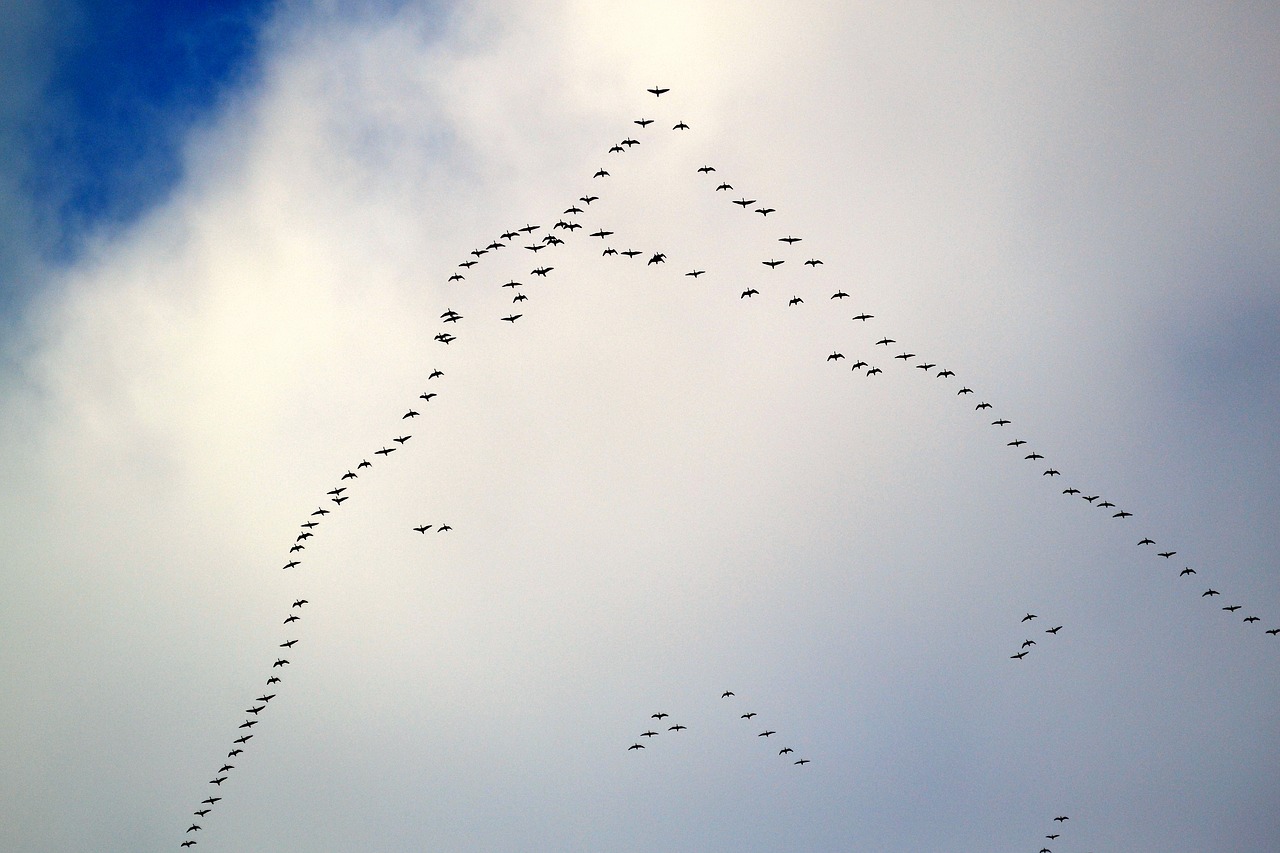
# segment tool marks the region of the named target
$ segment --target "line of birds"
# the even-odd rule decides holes
[[[656,720],[659,728],[665,725],[665,719],[671,715],[665,712],[656,712],[650,715],[650,720]],[[768,739],[779,732],[766,727],[763,731],[759,732],[755,737]],[[667,731],[679,733],[689,728],[677,722],[667,727]],[[796,752],[791,746],[783,746],[778,752],[778,756],[791,756]],[[638,736],[641,738],[650,738],[658,736],[660,732],[649,728]],[[646,749],[646,745],[637,740],[626,748],[630,751]],[[740,719],[750,722],[759,715],[753,711],[740,714]],[[810,759],[803,757],[791,760],[794,765],[801,766],[811,763]],[[731,699],[736,695],[733,691],[727,690],[721,694],[721,699]]]
[[[572,218],[584,214],[601,196],[588,191],[575,200],[541,239],[532,237],[542,226],[531,224],[507,230],[481,248],[474,250],[447,279],[447,284],[462,283],[486,255],[531,240],[524,248],[537,256],[544,250],[566,245],[566,238],[588,227]],[[929,373],[939,366],[906,349],[889,358],[890,364],[899,362],[942,380],[955,379],[955,372],[946,368]],[[322,519],[332,511],[321,505],[313,512],[289,550],[290,556],[304,550]],[[617,256],[632,259],[648,255],[645,267],[662,266],[668,261],[664,251],[620,250],[606,244],[601,257]],[[1110,516],[1121,521],[1134,515],[1096,494],[1086,495],[1074,487],[1062,490],[1064,495],[1078,495],[1093,507],[1117,510]],[[449,308],[439,318],[448,327],[435,335],[435,340],[448,346],[459,339],[453,332],[464,318],[462,314]],[[276,693],[265,693],[253,700],[245,713],[254,715],[239,727],[251,730]],[[758,213],[766,219],[778,210],[744,195],[730,201],[744,210]],[[522,283],[513,279],[498,286],[512,292],[511,304],[530,301]],[[885,373],[883,368],[860,358],[851,362],[851,372],[863,371],[867,378]],[[399,435],[373,453],[386,457],[405,445],[413,435]],[[629,135],[608,149],[609,154],[624,153],[642,142]],[[309,602],[301,597],[293,602],[284,624],[288,626],[300,620],[301,608]],[[349,499],[346,486],[339,485],[327,493],[336,509]],[[267,680],[268,689],[282,681],[274,671],[290,664],[290,660],[277,656]],[[238,757],[253,736],[252,732],[237,737],[227,759]],[[212,795],[203,800],[195,815],[203,820],[222,797]],[[235,766],[224,762],[209,784],[221,787]],[[760,262],[770,270],[770,279],[790,258],[772,256]],[[599,227],[585,235],[605,241],[618,236],[615,228]],[[447,523],[418,525],[411,529],[423,535],[434,528],[437,533],[453,529]],[[340,481],[357,479],[360,471],[373,465],[365,459],[341,476]],[[540,262],[528,274],[545,279],[556,267]],[[683,275],[695,280],[715,274],[696,264]],[[867,352],[881,353],[876,347],[892,347],[898,341],[882,335]],[[788,233],[777,240],[791,250],[804,239]],[[1037,642],[1028,638],[1012,659],[1023,659]],[[815,271],[824,265],[819,257],[810,257],[798,264]],[[758,288],[750,285],[737,296],[739,301],[761,295]],[[656,120],[643,117],[634,121],[644,134]],[[712,192],[734,192],[734,186],[727,181],[719,181]],[[850,319],[863,324],[874,319],[875,315],[862,311]],[[510,313],[495,319],[513,324],[526,314]],[[804,299],[793,293],[786,303],[791,309],[805,304]],[[841,302],[851,295],[839,288],[827,299]],[[828,363],[847,359],[837,348],[825,358]],[[710,176],[717,168],[705,163],[693,172]],[[1051,478],[1061,476],[1059,469],[1049,466],[1040,476]],[[599,167],[592,176],[593,180],[610,178],[609,171]],[[990,424],[1001,429],[1013,423],[1001,416]],[[1019,438],[1006,443],[1020,452],[1027,442]],[[994,406],[983,400],[975,405],[975,411],[990,411]],[[688,131],[690,126],[681,120],[671,127],[676,132]],[[1025,454],[1024,460],[1039,461],[1045,457],[1034,451]],[[290,559],[282,568],[291,569],[302,565],[301,559]],[[655,86],[647,91],[658,97],[671,90]],[[421,414],[411,407],[400,420],[417,418]],[[1172,549],[1157,553],[1160,558],[1170,559],[1178,553]],[[439,394],[427,391],[418,397],[428,403]],[[973,389],[962,385],[956,396],[974,395]],[[281,648],[292,649],[299,641],[295,638],[281,644]],[[1201,597],[1215,597],[1220,593],[1210,586]],[[756,736],[766,739],[777,733],[767,728]],[[679,733],[687,727],[674,723],[667,731]],[[640,751],[646,746],[638,740],[627,749]],[[1187,567],[1180,572],[1181,576],[1195,575],[1197,570]],[[189,837],[181,842],[183,847],[195,846],[196,840]],[[659,733],[648,729],[640,738],[655,738]],[[203,826],[193,823],[185,833],[199,832]],[[1244,616],[1244,623],[1258,623],[1259,616]],[[1137,543],[1141,546],[1156,544],[1147,536]],[[1241,609],[1241,605],[1230,605],[1222,609],[1233,613]],[[436,369],[427,378],[431,381],[444,375]],[[1055,636],[1063,626],[1056,626],[1045,632]],[[1280,627],[1266,630],[1270,635],[1280,635]],[[809,758],[795,759],[797,765],[809,764]],[[790,755],[792,751],[784,746],[779,755]],[[741,717],[750,720],[756,715],[750,711]],[[662,721],[667,715],[660,713],[651,718]],[[1028,613],[1023,622],[1036,618],[1035,614]],[[732,691],[725,691],[722,698],[733,697]],[[1054,820],[1066,821],[1068,816],[1060,816]],[[565,238],[555,234],[556,230],[564,232]]]

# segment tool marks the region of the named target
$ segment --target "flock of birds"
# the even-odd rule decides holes
[[[657,737],[661,732],[653,730],[652,726],[657,725],[660,729],[665,725],[665,721],[669,714],[661,711],[650,714],[650,719],[658,722],[650,724],[650,727],[639,735],[640,738],[648,738]],[[678,733],[685,731],[689,727],[677,722],[665,727],[669,732]],[[779,733],[766,727],[754,737],[767,739]],[[750,723],[758,716],[758,712],[750,711],[740,714],[740,718]],[[794,756],[795,750],[789,746],[783,746],[778,752],[778,756]],[[646,745],[637,740],[626,748],[630,751],[646,749]],[[812,762],[806,757],[793,758],[792,763],[797,766],[803,766]],[[732,691],[726,690],[721,695],[720,699],[731,699],[737,695]]]
[[[601,197],[594,191],[579,196],[539,238],[540,225],[529,224],[507,230],[481,248],[474,249],[447,279],[448,285],[466,281],[487,255],[520,245],[537,258],[528,275],[545,279],[556,269],[541,252],[549,253],[580,232],[603,241],[602,256],[632,260],[645,257],[645,267],[660,267],[669,261],[666,251],[615,247],[623,242],[615,229],[579,221]],[[863,354],[851,359],[838,349],[825,356],[827,364],[849,363],[851,371],[872,379],[890,369],[919,371],[917,375],[943,381],[939,388],[959,387],[952,396],[965,400],[976,400],[973,411],[996,415],[993,404],[981,398],[953,372],[880,331],[868,337]],[[226,756],[209,782],[219,794],[237,765],[230,763],[244,754],[257,726],[282,683],[281,671],[292,661],[277,655],[265,680],[267,691],[252,700]],[[334,509],[322,503],[301,526],[283,569],[295,569],[303,564],[298,554],[307,547],[325,517],[340,508],[350,497],[347,484],[373,465],[366,457],[339,477],[339,484],[325,494]],[[1070,486],[1061,490],[1065,497],[1078,497],[1093,511],[1115,523],[1132,524],[1133,513],[1104,498],[1100,492]],[[744,194],[734,200],[735,186],[716,177],[712,193],[728,193],[732,204],[766,219],[777,212],[777,208]],[[804,239],[789,233],[776,238],[781,245],[759,262],[773,272],[802,256],[787,257]],[[454,332],[465,317],[450,308],[439,316],[444,327],[433,339],[447,346],[459,340]],[[1038,469],[1047,462],[1019,436],[1006,441],[1006,445]],[[496,286],[510,294],[512,305],[529,303],[532,297],[525,283],[512,279]],[[1154,559],[1169,561],[1179,553],[1174,547],[1159,546],[1148,536],[1137,539],[1137,546],[1152,549]],[[385,459],[406,445],[413,435],[397,435],[371,454]],[[291,627],[300,622],[307,598],[294,599],[283,624]],[[623,154],[643,142],[629,134],[606,150],[609,155]],[[193,813],[200,820],[207,819],[222,796],[210,793]],[[658,711],[650,718],[656,721],[639,738],[656,738],[667,714]],[[815,272],[824,265],[823,260],[806,252],[796,265]],[[705,276],[714,281],[715,273],[696,264],[682,274],[696,281]],[[429,523],[411,528],[424,535],[433,530],[438,534],[452,529],[448,523]],[[192,822],[179,846],[192,847],[199,842],[189,835],[204,829],[200,822]],[[738,294],[737,300],[768,299],[759,288],[751,285]],[[1038,641],[1028,637],[1010,658],[1024,660]],[[861,310],[850,319],[867,330],[875,315]],[[593,172],[593,186],[606,186],[610,171],[602,167]],[[842,306],[851,295],[838,287],[826,302]],[[1014,421],[999,415],[989,425],[1005,434]],[[1038,476],[1051,480],[1065,476],[1051,463]],[[713,165],[704,164],[690,171],[704,177],[719,174]],[[656,120],[644,117],[633,121],[642,136]],[[792,310],[806,303],[795,293],[783,299]],[[493,319],[513,324],[526,314],[513,312]],[[1197,577],[1198,570],[1188,565],[1178,571],[1176,578]],[[292,635],[279,645],[286,653],[300,642]],[[664,728],[672,735],[680,735],[687,727],[677,722]],[[1262,620],[1248,611],[1240,619],[1249,627]],[[1211,585],[1198,595],[1209,600],[1221,594]],[[1244,606],[1233,603],[1220,608],[1228,614],[1237,614]],[[670,128],[676,132],[688,131],[690,126],[680,119]],[[427,390],[418,397],[429,404],[439,393]],[[646,90],[658,98],[670,90],[666,88],[656,87]],[[1063,625],[1046,628],[1043,633],[1056,638]],[[411,407],[400,420],[419,418],[420,413]],[[638,752],[647,747],[638,739],[626,749]],[[1039,617],[1028,611],[1021,621],[1025,626]],[[766,728],[756,736],[767,740],[777,732]],[[438,368],[427,376],[428,382],[444,376]],[[792,763],[803,767],[810,759],[798,756]],[[778,755],[791,756],[794,751],[784,745]],[[1265,633],[1280,636],[1280,627],[1270,627]],[[746,711],[740,718],[750,721],[757,715]],[[1069,819],[1063,814],[1053,819],[1061,824]],[[1045,835],[1051,842],[1060,836],[1056,833]],[[735,694],[726,690],[722,698],[729,699]],[[1052,853],[1046,846],[1039,853]]]

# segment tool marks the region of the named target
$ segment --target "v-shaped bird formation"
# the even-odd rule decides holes
[[[611,166],[583,170],[592,191],[568,196],[566,208],[539,239],[537,223],[509,229],[472,251],[446,279],[446,286],[457,289],[460,306],[470,288],[491,287],[510,296],[510,304],[522,303],[520,313],[482,315],[445,308],[433,340],[447,347],[460,340],[467,323],[507,324],[515,335],[526,324],[540,322],[534,276],[543,282],[565,270],[553,253],[571,240],[600,239],[602,264],[634,264],[654,276],[683,277],[723,295],[725,302],[751,311],[838,312],[850,319],[846,339],[814,356],[815,369],[842,370],[853,380],[883,381],[889,373],[928,382],[980,417],[1028,475],[1049,484],[1068,479],[1066,462],[1047,460],[1027,437],[1013,432],[1017,420],[999,410],[938,357],[921,355],[922,348],[903,344],[871,306],[846,307],[848,282],[836,280],[828,297],[813,303],[796,294],[801,280],[811,289],[835,275],[801,235],[779,227],[776,239],[759,247],[758,262],[762,277],[741,288],[737,278],[696,257],[677,257],[662,246],[643,245],[593,214],[593,205],[608,194],[613,172],[626,170],[627,153],[637,146],[655,143],[660,133],[695,133],[682,117],[659,119],[640,116],[622,139],[604,149]],[[270,705],[284,687],[285,673],[306,646],[300,634],[309,599],[298,595],[284,610],[283,626],[287,629],[265,666],[263,691],[249,700],[226,755],[217,757],[218,767],[209,782],[218,792],[200,800],[194,814],[201,822],[187,826],[179,846],[193,848],[224,794],[232,795],[238,758],[251,748],[257,726],[270,718]],[[374,465],[394,464],[393,453],[414,451],[413,437],[389,424],[385,441],[345,469],[296,531],[280,569],[298,573],[306,571],[306,550],[314,545],[322,526],[336,522],[329,518],[359,493],[359,478]],[[696,181],[712,196],[762,219],[785,218],[776,204],[745,192],[710,163],[698,162],[674,179]],[[1198,578],[1212,570],[1184,565],[1172,573],[1172,582],[1188,585],[1188,594],[1204,599],[1241,624],[1280,639],[1280,631],[1242,604],[1217,605],[1215,581]],[[1078,498],[1072,509],[1094,515],[1100,524],[1140,525],[1139,514],[1104,498],[1101,490],[1071,484],[1060,491],[1065,498]],[[1023,663],[1044,644],[1070,642],[1064,625],[1040,621],[1040,615],[1029,608],[1017,623],[1023,638],[1009,658]],[[741,704],[732,690],[720,695],[746,734],[777,748],[777,755],[801,768],[811,761],[773,738],[779,733],[756,720],[757,712]],[[406,389],[407,405],[397,424],[435,415],[446,386],[444,372],[432,368],[416,389]],[[485,256],[518,247],[533,254],[527,281],[484,281]],[[647,726],[626,749],[641,754],[661,736],[662,742],[695,736],[689,726],[660,710],[651,714]],[[1151,551],[1153,566],[1163,569],[1179,552],[1177,546],[1136,535],[1136,546]],[[405,531],[431,537],[453,530],[451,524],[431,518]],[[655,86],[647,90],[665,106],[670,88]],[[405,547],[424,544],[420,537],[406,537]],[[1053,819],[1060,828],[1070,817],[1061,814]],[[1061,836],[1058,830],[1044,836],[1051,843]]]

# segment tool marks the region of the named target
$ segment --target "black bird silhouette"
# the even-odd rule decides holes
[[[980,403],[975,406],[975,410],[988,409],[992,408],[992,405],[986,401]]]
[[[313,516],[317,516],[317,515],[321,516],[329,514],[329,511],[321,507],[312,513],[310,514]]]
[[[1023,458],[1030,460],[1033,460],[1045,458],[1042,455],[1035,452],[1030,453]]]
[[[937,365],[933,363],[920,363],[922,364],[916,365],[917,369],[921,369],[927,371]]]
[[[877,367],[873,367],[868,370],[866,375],[869,376],[883,372],[881,368]]]
[[[938,378],[948,377],[952,377],[955,375],[954,372],[948,369],[944,369],[937,374]]]
[[[1155,541],[1149,538],[1144,538],[1138,542],[1137,545],[1142,546],[1142,545],[1155,544]]]
[[[608,236],[612,235],[614,232],[601,229],[593,232],[588,236],[597,237],[603,239]]]
[[[657,96],[659,96],[669,91],[669,88],[662,88],[654,86],[656,87],[645,90]]]
[[[1022,445],[1026,443],[1026,441],[1021,439],[1015,439],[1015,440],[1008,442],[1006,446],[1012,446],[1017,447]]]
[[[864,367],[867,367],[869,364],[864,361],[860,360],[851,364],[851,370],[857,370]]]
[[[812,258],[805,261],[804,264],[816,268],[817,265],[823,265],[823,261],[819,259]]]
[[[1081,498],[1092,504],[1096,500],[1100,497],[1099,495],[1087,496],[1081,496]]]
[[[311,521],[301,524],[301,527],[309,529],[318,526],[318,522]]]
[[[422,399],[429,402],[433,398],[439,394],[436,392],[426,392],[423,394],[418,396]]]
[[[1059,816],[1054,818],[1054,821],[1059,822],[1064,822],[1070,819],[1068,816]]]
[[[1222,610],[1233,613],[1241,609],[1241,605],[1222,606]]]
[[[310,602],[305,599],[294,600],[296,601],[292,605],[293,608],[299,608]]]
[[[628,750],[643,749],[646,747],[642,744],[638,743],[635,743],[629,747],[628,746]]]
[[[1018,653],[1010,656],[1013,659],[1021,659],[1025,657],[1027,653],[1026,651],[1022,651]]]
[[[642,118],[633,122],[641,127],[645,127],[649,124],[653,123],[653,119],[646,119]]]
[[[654,253],[648,261],[646,265],[652,265],[656,263],[665,263],[665,254],[660,252]]]
[[[285,564],[282,568],[287,570],[287,569],[295,567],[301,564],[300,561],[295,560],[289,562]]]
[[[459,267],[469,268],[476,265],[477,261],[473,260],[469,260],[458,264]]]
[[[1178,552],[1174,551],[1167,551],[1165,552],[1161,552],[1157,555],[1166,558],[1170,558]]]
[[[264,703],[268,703],[277,694],[268,694],[260,697],[256,700]]]
[[[372,467],[372,463],[371,463],[366,460],[362,460],[362,462],[357,466],[357,470],[368,467]]]
[[[1280,635],[1280,627],[1275,629],[1269,629],[1265,632],[1270,635]]]
[[[447,278],[451,282],[464,280],[464,275],[456,273]]]
[[[408,441],[413,435],[404,435],[397,437],[392,440],[402,445]]]
[[[1021,648],[1025,648],[1028,646],[1037,644],[1034,640],[1027,639],[1022,644]]]
[[[602,168],[595,173],[594,172],[593,178],[607,177],[610,174]]]
[[[729,190],[733,188],[730,184],[726,183],[722,183],[716,187],[716,191]]]
[[[503,321],[514,323],[518,319],[524,315],[521,314],[513,314],[502,318]]]
[[[1112,515],[1113,518],[1124,518],[1131,517],[1132,513],[1122,510]]]
[[[704,166],[697,169],[697,173],[708,173],[716,171],[715,168],[708,165],[704,165]]]
[[[741,205],[744,209],[757,201],[753,199],[749,200],[745,198],[738,200],[734,200],[733,203]]]
[[[749,288],[748,290],[744,291],[740,294],[740,299],[756,295],[758,295],[758,291],[753,288]]]
[[[696,278],[705,273],[705,270],[695,270],[685,273],[686,276]]]
[[[992,425],[1001,426],[1007,425],[1011,423],[1011,421],[1004,419],[999,419],[992,422]]]
[[[420,533],[425,534],[433,526],[428,524],[429,525],[418,526],[420,527],[414,527],[413,530]]]
[[[1021,619],[1021,622],[1025,622],[1038,618],[1036,614],[1028,613]]]
[[[339,505],[343,502],[349,499],[349,496],[344,496],[340,497],[336,497],[332,498],[332,501]]]
[[[214,804],[222,798],[218,797],[210,797],[202,801],[203,804],[210,804],[210,805]]]
[[[781,755],[791,753],[795,751],[789,747],[785,747],[780,749],[778,754]]]
[[[876,345],[888,345],[892,344],[896,342],[896,340],[885,337],[880,340],[876,342]]]
[[[233,742],[239,744],[247,743],[248,740],[252,739],[253,735],[249,733],[248,735],[244,735],[234,740]]]
[[[839,290],[830,297],[830,299],[837,299],[848,298],[849,294],[841,290]]]
[[[341,478],[343,480],[356,478],[359,476],[350,470],[344,474]]]
[[[837,360],[845,358],[843,354],[838,352],[834,352],[828,356],[826,360],[828,361]]]
[[[1249,617],[1244,617],[1243,621],[1247,623],[1251,623],[1253,622],[1260,621],[1260,618],[1255,616],[1247,616]]]
[[[1189,567],[1185,567],[1179,574],[1179,576],[1184,576],[1194,574],[1196,574],[1196,570]]]
[[[181,847],[188,847],[193,846],[197,843],[193,840],[189,840],[182,842]]]
[[[578,199],[588,205],[590,204],[599,198],[598,196],[585,196]]]
[[[972,389],[971,389],[966,386],[961,388],[957,393],[957,395],[961,395],[971,393],[973,393]]]
[[[1112,508],[1115,506],[1112,502],[1104,500],[1097,505],[1100,508]]]
[[[449,531],[453,529],[450,525],[446,524],[442,524],[437,528],[437,532],[444,532]]]
[[[291,662],[286,659],[278,659],[273,663],[272,668],[281,667],[289,664]]]
[[[766,216],[771,213],[776,211],[774,208],[757,208],[755,212],[759,212],[762,216]]]
[[[768,266],[773,269],[785,262],[781,260],[772,260],[762,261],[762,264]]]
[[[420,415],[417,411],[410,409],[406,414],[402,416],[402,419],[406,419],[416,417]]]
[[[687,727],[681,724],[677,724],[669,727],[669,731],[681,731],[687,729]]]
[[[721,698],[724,698],[736,695],[731,691],[725,691],[724,693],[723,691]]]
[[[777,732],[773,730],[767,730],[756,735],[759,737],[768,737]]]
[[[1063,490],[1063,494],[1068,495],[1072,495],[1079,494],[1079,489],[1072,487]]]
[[[650,730],[641,734],[641,736],[650,737],[659,735],[657,734],[659,733],[654,731]]]
[[[790,245],[800,241],[803,239],[789,235],[778,239],[780,240],[778,241],[787,243]]]
[[[192,814],[202,817],[210,813],[211,809],[201,809],[203,810],[196,811]]]
[[[741,715],[741,719],[750,719],[757,715],[757,712],[748,712],[750,713],[745,713]]]
[[[280,647],[288,648],[292,648],[298,641],[297,639],[292,639],[294,640],[287,641],[281,644],[280,643]]]
[[[193,824],[185,831],[188,833],[194,831],[199,831],[202,829],[201,825]]]
[[[690,129],[688,125],[682,121],[680,121],[671,129],[676,130],[685,130]]]
[[[305,549],[305,546],[301,544],[294,544],[289,550],[290,554]]]
[[[1050,629],[1046,629],[1045,633],[1056,634],[1060,631],[1063,626],[1060,625]]]
[[[516,282],[512,280],[507,283],[503,284],[502,287],[507,288],[512,288],[522,286],[522,283]]]
[[[623,250],[620,254],[630,258],[640,255],[642,252],[635,250]]]
[[[548,273],[554,269],[553,267],[541,267],[531,271],[531,274],[539,275],[545,277]]]
[[[866,322],[865,321],[873,318],[875,316],[865,313],[861,313],[850,319]]]
[[[802,758],[794,762],[795,765],[803,765],[811,762],[806,758]]]
[[[789,306],[792,306],[803,303],[803,299],[797,296],[793,296],[788,303]]]
[[[1056,469],[1051,468],[1043,472],[1042,476],[1059,476],[1060,472]]]
[[[281,679],[277,677],[273,676],[268,678],[266,683],[269,685],[277,683],[281,683]]]

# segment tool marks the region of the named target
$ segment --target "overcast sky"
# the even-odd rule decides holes
[[[99,5],[15,5],[2,107],[0,370],[0,581],[0,849],[20,851],[254,850],[663,851],[1275,851],[1280,835],[1280,634],[1280,437],[1280,13],[1266,4],[978,4],[943,12],[936,4],[532,3],[235,3],[186,19],[125,3],[122,28]],[[329,509],[300,552],[288,550],[318,507]]]

